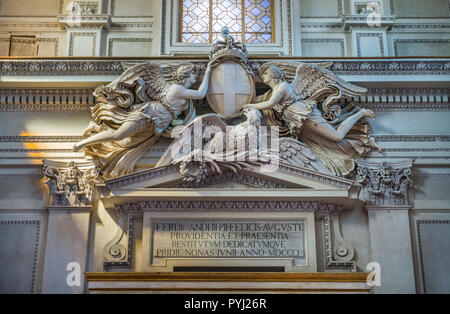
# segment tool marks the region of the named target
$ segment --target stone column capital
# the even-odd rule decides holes
[[[92,163],[60,162],[61,161],[44,160],[43,170],[44,174],[48,179],[45,183],[49,186],[49,208],[71,209],[88,207],[92,204],[93,190],[94,185],[99,174],[99,170],[98,166]]]
[[[399,162],[386,162],[378,163],[358,161],[358,166],[356,182],[363,186],[361,190],[360,198],[366,201],[367,208],[373,209],[378,208],[383,209],[387,208],[392,209],[409,209],[408,192],[408,188],[412,185],[411,176],[412,160]]]

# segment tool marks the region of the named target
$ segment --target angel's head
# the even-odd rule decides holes
[[[197,82],[197,75],[193,65],[182,65],[174,72],[173,77],[176,81],[179,84],[188,88],[193,85]]]
[[[260,76],[263,82],[268,85],[273,85],[271,84],[277,85],[285,81],[285,75],[280,69],[280,68],[274,65],[271,65],[267,67],[261,67],[260,72]]]

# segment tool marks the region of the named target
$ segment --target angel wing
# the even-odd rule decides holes
[[[362,95],[366,93],[368,89],[354,85],[343,80],[329,70],[314,64],[301,63],[296,70],[296,75],[294,80],[292,83],[298,95],[302,96],[303,98],[307,98],[311,97],[318,92],[321,88],[328,87],[333,87],[338,90],[339,90],[341,97],[349,98]]]
[[[163,63],[156,64],[161,68],[161,72],[164,79],[170,84],[176,83],[175,77],[174,79],[173,74],[179,67],[184,66],[193,66],[198,73],[204,71],[206,68],[206,64],[202,63],[190,62],[189,63],[183,62],[182,63],[178,62],[167,62]],[[140,64],[140,62],[127,61],[121,63],[122,67],[127,70]]]
[[[132,86],[138,86],[136,90],[136,95],[140,98],[141,102],[152,100],[154,100],[169,87],[169,84],[164,77],[162,69],[158,64],[150,62],[146,62],[144,63],[140,63],[130,67],[118,78],[107,86],[113,90],[120,90],[122,85],[129,87]]]
[[[299,62],[266,62],[259,67],[259,76],[261,77],[265,70],[266,69],[273,65],[278,67],[285,75],[286,80],[290,83],[294,81],[296,76],[296,71],[299,65],[303,64]],[[329,68],[334,64],[331,62],[323,62],[319,63],[311,63],[314,65],[318,66],[322,68]]]
[[[367,92],[367,89],[347,82],[343,80],[327,69],[322,68],[316,65],[312,64],[301,63],[296,70],[296,75],[294,80],[290,85],[294,87],[295,93],[304,99],[316,102],[322,101],[322,109],[327,120],[332,121],[340,114],[341,109],[338,105],[330,106],[342,98],[350,98],[363,95]]]
[[[317,171],[321,173],[333,175],[330,171],[323,163],[320,159],[316,157],[314,153],[304,144],[292,138],[288,137],[284,137],[279,140],[279,160],[285,163],[310,170]]]
[[[182,157],[182,152],[180,155],[180,151],[184,147],[188,147],[188,153],[192,152],[192,145],[196,146],[200,144],[202,149],[205,140],[208,140],[212,132],[219,132],[226,133],[226,125],[222,120],[218,114],[214,114],[206,114],[196,118],[187,125],[179,129],[175,129],[173,134],[175,138],[171,145],[167,148],[165,152],[158,162],[155,167],[160,167],[169,165],[174,160]]]

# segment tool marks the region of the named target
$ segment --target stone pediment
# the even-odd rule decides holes
[[[281,163],[278,168],[272,172],[262,171],[258,168],[250,170],[242,170],[237,173],[229,173],[207,176],[205,180],[198,184],[184,182],[183,177],[179,172],[177,166],[168,166],[155,168],[104,181],[105,185],[101,188],[103,201],[107,207],[116,207],[121,204],[128,203],[135,203],[151,200],[235,200],[239,199],[254,200],[267,200],[314,201],[340,204],[346,207],[351,206],[358,198],[360,186],[350,180],[305,169]]]
[[[305,169],[285,164],[280,164],[276,170],[268,171],[262,171],[256,167],[252,170],[242,170],[237,173],[228,172],[219,175],[215,174],[206,177],[203,181],[198,184],[184,182],[183,177],[179,172],[177,166],[169,166],[154,168],[104,181],[108,190],[127,189],[158,188],[207,188],[219,183],[230,182],[237,182],[244,185],[270,189],[324,189],[347,190],[354,186],[354,182],[350,180]]]

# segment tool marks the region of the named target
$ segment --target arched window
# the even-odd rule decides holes
[[[252,44],[273,43],[273,1],[269,0],[183,0],[179,2],[181,6],[180,35],[180,41],[184,43],[212,43],[219,39],[222,27],[227,26],[230,30],[230,34],[235,38],[246,43]]]

